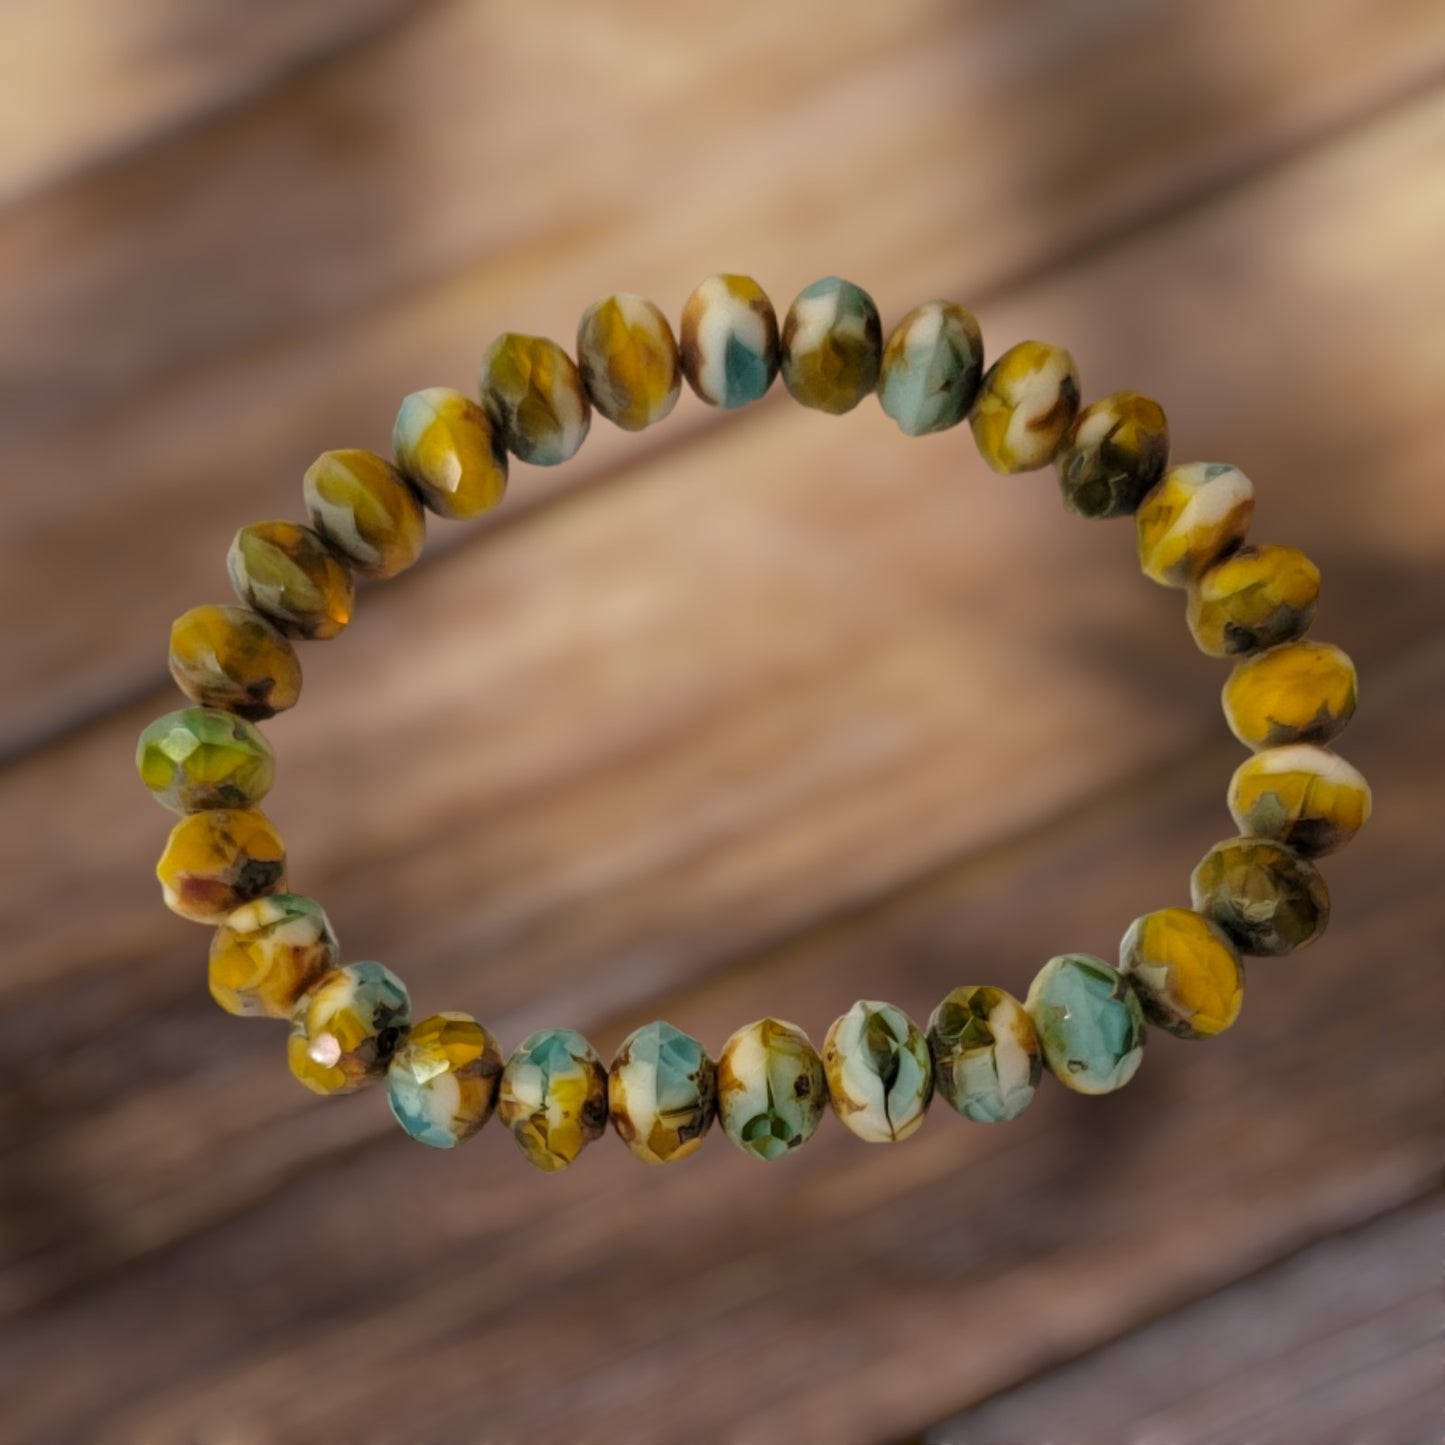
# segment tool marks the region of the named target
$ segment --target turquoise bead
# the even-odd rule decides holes
[[[1075,1092],[1100,1095],[1122,1087],[1133,1077],[1142,1059],[1146,1027],[1140,1003],[1125,977],[1103,960],[1088,954],[1070,954],[1052,958],[1034,979],[1025,1005],[1035,1024],[1047,1066],[1060,1081]]]
[[[881,408],[909,436],[921,436],[950,428],[963,421],[978,392],[983,373],[983,342],[978,322],[970,312],[955,303],[934,300],[910,311],[892,332],[883,351],[878,391]]]
[[[609,1114],[616,1132],[635,1156],[644,1162],[655,1164],[683,1159],[698,1149],[716,1114],[716,1066],[698,1040],[660,1020],[637,1029],[622,1042],[609,1072]]]

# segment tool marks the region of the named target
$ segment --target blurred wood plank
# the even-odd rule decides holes
[[[380,48],[367,49],[264,104],[13,212],[0,223],[0,458],[11,496],[0,522],[0,604],[14,612],[35,594],[48,597],[47,628],[8,639],[15,696],[0,718],[0,748],[13,751],[106,709],[159,671],[172,596],[135,579],[167,575],[186,603],[224,590],[219,556],[233,526],[267,513],[296,514],[301,469],[326,445],[384,445],[398,396],[437,379],[467,385],[489,331],[511,326],[569,337],[580,307],[608,288],[642,288],[674,312],[700,272],[722,266],[755,270],[782,303],[824,263],[871,285],[891,318],[931,290],[972,298],[1301,145],[1439,74],[1445,46],[1431,3],[1340,0],[1328,25],[1302,0],[1261,10],[1254,2],[1097,6],[1059,0],[1029,10],[946,3],[849,7],[746,5],[709,46],[699,48],[692,18],[637,1],[598,9],[439,6]],[[578,464],[544,480],[519,467],[515,508],[684,438],[696,410],[641,442],[599,432]],[[127,597],[126,633],[98,636],[92,598]],[[87,588],[55,588],[58,571],[87,578]],[[606,112],[605,129],[576,122]]]

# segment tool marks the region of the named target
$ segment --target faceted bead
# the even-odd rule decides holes
[[[425,513],[417,496],[390,462],[367,450],[345,449],[323,452],[303,475],[303,493],[308,514],[316,532],[360,575],[377,580],[393,577],[411,567],[422,554],[425,537]]]
[[[226,605],[202,605],[187,611],[171,625],[169,667],[175,682],[185,694],[201,704],[223,709],[253,721],[264,720],[295,705],[300,695],[302,679],[299,662],[291,642],[271,623],[250,608]]]
[[[246,808],[262,800],[274,781],[274,754],[262,734],[249,722],[231,713],[193,706],[162,716],[144,729],[139,738],[136,762],[141,779],[163,805],[179,814],[219,808]]]
[[[1244,976],[1237,949],[1220,928],[1199,913],[1181,908],[1165,908],[1135,919],[1120,944],[1120,970],[1138,993],[1147,1020],[1181,1038],[1198,1039],[1216,1035],[1234,1024],[1242,1004]]]
[[[285,854],[283,842],[270,820],[260,811],[224,809],[192,813],[174,826],[156,869],[166,905],[181,916],[203,923],[218,924],[242,904],[285,889]]]
[[[397,467],[432,512],[449,519],[467,519],[488,511],[503,501],[508,479],[507,457],[498,429],[482,405],[459,392],[446,387],[433,387],[410,394],[403,400],[394,426],[393,443]]]
[[[821,1060],[804,1031],[792,1023],[766,1018],[741,1028],[728,1039],[718,1060],[718,1114],[725,1133],[743,1151],[764,1160],[776,1159],[810,1139],[820,1122],[827,1097],[827,1084]]]
[[[1329,918],[1329,894],[1317,868],[1294,851],[1273,840],[1243,837],[1216,843],[1194,869],[1191,879],[1192,905],[1218,925],[1245,955],[1278,956],[1303,948],[1323,933]]]
[[[294,1076],[314,1093],[329,1095],[351,1093],[384,1075],[392,1056],[407,1034],[410,1022],[410,1001],[402,980],[380,963],[367,961],[348,965],[324,975],[296,1004],[288,1046],[288,1062]]]
[[[1056,463],[1064,503],[1069,510],[1092,520],[1133,514],[1164,473],[1169,455],[1169,431],[1165,414],[1157,402],[1136,392],[1124,390],[1088,404],[1078,415],[1060,447]]]
[[[240,600],[263,613],[289,636],[317,640],[329,639],[340,633],[350,620],[354,603],[354,583],[350,572],[316,532],[307,527],[286,521],[269,521],[241,528],[228,553],[227,568],[234,589]]]
[[[1304,636],[1313,620],[1320,587],[1320,571],[1306,555],[1291,547],[1269,544],[1243,547],[1208,568],[1188,590],[1187,622],[1198,647],[1209,656],[1223,657],[1247,654]]]
[[[1076,417],[1080,400],[1079,378],[1072,356],[1064,348],[1036,341],[1024,341],[1004,352],[986,372],[970,418],[977,449],[986,464],[996,472],[1008,474],[1038,469],[1051,463]]]
[[[1045,1063],[1060,1082],[1076,1092],[1093,1095],[1107,1093],[1122,1087],[1133,1077],[1142,1059],[1146,1029],[1139,999],[1121,974],[1101,959],[1088,954],[1070,954],[1052,958],[1033,980],[1026,1005],[1037,1030]]]
[[[637,1029],[623,1041],[609,1071],[609,1112],[616,1131],[636,1158],[654,1164],[685,1158],[698,1149],[715,1116],[717,1097],[716,1066],[698,1041],[664,1022],[654,1022]]]
[[[1042,1051],[1032,1017],[1010,993],[990,985],[955,988],[934,1010],[927,1029],[937,1087],[941,1095],[965,1118],[984,1123],[1002,1122],[1018,1116],[1031,1102],[1042,1072]]]
[[[632,293],[615,293],[599,300],[585,311],[579,323],[577,338],[577,361],[592,405],[607,419],[627,431],[639,431],[662,420],[673,410],[681,390],[681,372],[677,345],[666,317],[651,301]]]
[[[803,289],[785,315],[781,341],[781,370],[786,389],[801,405],[835,415],[848,413],[876,388],[881,362],[882,338],[880,317],[872,298],[857,285],[829,276]]]
[[[888,1003],[860,1001],[833,1023],[826,1036],[822,1056],[830,1102],[841,1123],[866,1142],[893,1142],[907,1138],[921,1126],[934,1090],[932,1062],[925,1036],[902,1011]]]
[[[322,907],[310,898],[292,894],[274,894],[242,905],[226,917],[211,941],[208,970],[210,995],[223,1010],[238,1016],[290,1019],[298,999],[325,974],[341,966],[338,940]]]
[[[1326,743],[1343,731],[1356,709],[1357,681],[1353,663],[1341,649],[1329,644],[1301,641],[1270,648],[1236,664],[1222,691],[1223,708],[1230,729],[1241,742],[1255,750],[1293,743]]]
[[[493,341],[481,364],[479,384],[483,405],[495,421],[503,444],[519,459],[530,464],[549,466],[565,462],[578,452],[590,429],[591,408],[579,369],[565,350],[549,339],[507,332]]]
[[[1161,585],[1185,587],[1226,554],[1243,544],[1254,512],[1254,490],[1250,479],[1235,467],[1221,463],[1190,463],[1170,468],[1139,506],[1136,516],[1139,559],[1144,574]]]
[[[979,324],[971,312],[953,302],[933,301],[914,308],[894,328],[883,349],[878,387],[881,409],[909,436],[920,436],[951,428],[964,420],[980,388],[983,369],[983,344]]]
[[[680,339],[681,366],[691,388],[706,404],[734,409],[760,399],[772,385],[780,366],[779,327],[772,304],[757,282],[746,276],[718,274],[708,277],[689,295],[682,312]]]
[[[417,1022],[392,1057],[387,1070],[388,1099],[393,1113],[408,1136],[434,1148],[452,1148],[481,1129],[493,1113],[504,1065],[499,1046],[492,1034],[464,1012],[444,1012]]]
[[[1228,789],[1228,807],[1241,834],[1272,839],[1309,858],[1333,853],[1348,843],[1369,818],[1372,805],[1371,789],[1363,775],[1343,758],[1324,748],[1308,744],[1294,744],[1262,750],[1244,761],[1234,773]]]
[[[557,1171],[572,1163],[586,1146],[604,1132],[608,1113],[608,1082],[606,1070],[595,1050],[582,1035],[567,1029],[547,1029],[532,1034],[522,1042],[506,1064],[500,1085],[499,1116],[531,1163],[545,1171]]]

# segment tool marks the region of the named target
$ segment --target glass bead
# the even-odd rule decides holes
[[[718,1058],[718,1109],[720,1122],[729,1139],[743,1151],[763,1160],[773,1160],[804,1144],[816,1130],[827,1102],[827,1084],[821,1060],[805,1032],[794,1024],[766,1017],[733,1033]]]
[[[190,814],[175,824],[156,869],[166,906],[179,915],[203,923],[218,924],[245,902],[286,889],[285,847],[272,822],[258,810],[217,809]]]
[[[288,1046],[288,1062],[294,1076],[311,1091],[324,1095],[351,1093],[382,1077],[410,1026],[410,1001],[405,986],[395,974],[377,962],[368,961],[347,965],[324,975],[296,1004]]]
[[[1162,585],[1185,587],[1225,555],[1242,545],[1254,513],[1254,490],[1250,479],[1239,469],[1224,463],[1190,463],[1169,468],[1140,505],[1135,517],[1140,565],[1146,576]]]
[[[593,304],[581,316],[577,336],[577,360],[589,398],[598,412],[623,430],[639,431],[663,420],[673,410],[681,390],[680,358],[670,323],[654,303],[634,293],[614,293]]]
[[[589,1143],[604,1132],[608,1114],[608,1082],[606,1070],[595,1050],[582,1035],[566,1028],[537,1031],[522,1042],[506,1064],[500,1085],[499,1115],[530,1162],[548,1173],[571,1165]]]
[[[325,974],[340,967],[339,945],[326,914],[315,900],[295,894],[274,894],[248,902],[227,915],[211,940],[208,977],[210,995],[223,1010],[237,1016],[289,1019],[299,998]]]
[[[147,726],[139,736],[136,760],[139,777],[161,804],[175,812],[188,813],[217,808],[248,808],[264,798],[274,782],[275,764],[273,751],[261,733],[248,721],[229,712],[192,706],[163,716]]]
[[[1255,652],[1303,636],[1313,621],[1320,588],[1320,571],[1305,554],[1292,547],[1267,544],[1243,547],[1209,567],[1189,588],[1186,617],[1190,631],[1200,649],[1209,656],[1226,657]]]
[[[836,277],[823,278],[804,289],[793,302],[784,320],[781,341],[781,372],[787,390],[799,404],[837,416],[851,411],[876,388],[881,363],[882,339],[880,316],[871,297],[858,286]]]
[[[971,312],[953,302],[933,301],[912,309],[895,327],[883,348],[877,394],[883,411],[909,436],[920,436],[948,429],[964,420],[979,391],[983,370],[983,343],[979,324]]]
[[[373,579],[388,579],[410,568],[421,556],[425,539],[425,512],[416,494],[389,461],[367,450],[345,449],[323,452],[303,475],[303,497],[313,528],[359,575]]]
[[[756,281],[746,276],[718,274],[708,277],[689,295],[682,312],[679,346],[682,370],[694,392],[707,404],[723,408],[736,408],[760,399],[770,388],[780,367],[780,338],[776,315],[770,300]]]
[[[431,387],[411,394],[402,401],[394,427],[393,444],[397,468],[433,513],[449,519],[468,519],[492,509],[504,499],[508,478],[507,456],[498,429],[482,405],[461,393],[446,387]]]
[[[1120,970],[1138,993],[1147,1020],[1180,1038],[1199,1039],[1221,1033],[1236,1021],[1242,1004],[1244,977],[1237,949],[1222,930],[1199,912],[1173,907],[1154,911],[1135,920],[1120,943]]]
[[[300,666],[292,643],[271,623],[250,608],[227,605],[204,605],[190,609],[171,624],[169,670],[181,691],[200,704],[222,709],[253,721],[264,720],[295,705],[300,695],[302,680]]]
[[[416,1022],[392,1057],[387,1070],[388,1099],[394,1116],[410,1137],[433,1148],[452,1148],[479,1131],[493,1114],[504,1064],[498,1043],[491,1033],[464,1012],[444,1012]]]
[[[1329,895],[1321,875],[1313,865],[1288,847],[1269,839],[1241,837],[1215,844],[1195,868],[1190,882],[1194,908],[1214,921],[1245,955],[1278,956],[1306,947],[1324,932],[1329,916]]]
[[[483,406],[496,422],[502,442],[517,458],[532,465],[552,466],[569,460],[580,448],[590,429],[591,407],[579,369],[568,354],[554,342],[545,338],[506,332],[492,343],[481,362],[479,384]]]
[[[1075,1092],[1092,1095],[1108,1093],[1125,1085],[1135,1074],[1142,1059],[1146,1028],[1140,1000],[1121,974],[1103,960],[1088,954],[1069,954],[1052,958],[1033,980],[1026,1004],[1037,1031],[1046,1065],[1059,1081]]]
[[[921,1126],[934,1091],[932,1062],[925,1036],[901,1010],[888,1003],[859,1001],[829,1028],[821,1055],[831,1104],[841,1123],[865,1142],[894,1142],[907,1138]]]
[[[969,417],[977,449],[988,466],[998,473],[1011,474],[1045,467],[1053,460],[1077,414],[1080,400],[1079,378],[1072,356],[1064,348],[1036,341],[1023,341],[1003,353],[986,372]]]
[[[354,602],[354,583],[350,572],[315,531],[298,523],[271,521],[244,526],[236,535],[227,557],[228,572],[238,599],[264,614],[287,636],[316,640],[330,639],[342,631],[351,618]]]
[[[1080,411],[1059,448],[1056,463],[1064,505],[1071,511],[1086,518],[1099,519],[1134,514],[1149,491],[1157,484],[1167,466],[1170,442],[1167,418],[1157,402],[1134,391],[1121,391],[1091,403]]]
[[[937,1091],[966,1119],[984,1123],[1002,1122],[1020,1115],[1032,1100],[1043,1068],[1042,1050],[1032,1018],[1020,1002],[1003,989],[990,986],[967,986],[952,990],[932,1013],[927,1034],[933,1058]]]
[[[684,1158],[697,1151],[715,1116],[717,1096],[716,1066],[698,1041],[664,1022],[653,1022],[634,1031],[621,1044],[609,1072],[609,1114],[619,1136],[638,1159],[653,1165]]]
[[[1256,750],[1294,743],[1326,743],[1342,732],[1357,708],[1357,680],[1353,663],[1342,650],[1330,644],[1301,641],[1283,644],[1254,655],[1236,664],[1223,688],[1222,699],[1226,719],[1232,732],[1243,744]]]
[[[1274,839],[1306,857],[1318,857],[1334,852],[1350,841],[1371,815],[1372,792],[1364,776],[1343,758],[1323,747],[1309,744],[1292,744],[1257,752],[1238,767],[1231,780],[1227,797],[1229,810],[1242,835]]]

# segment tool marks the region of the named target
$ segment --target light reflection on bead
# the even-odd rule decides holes
[[[296,1004],[288,1046],[288,1062],[294,1076],[311,1091],[324,1095],[350,1093],[382,1077],[410,1025],[410,1004],[405,986],[397,976],[378,962],[367,961],[351,964],[326,974]]]

